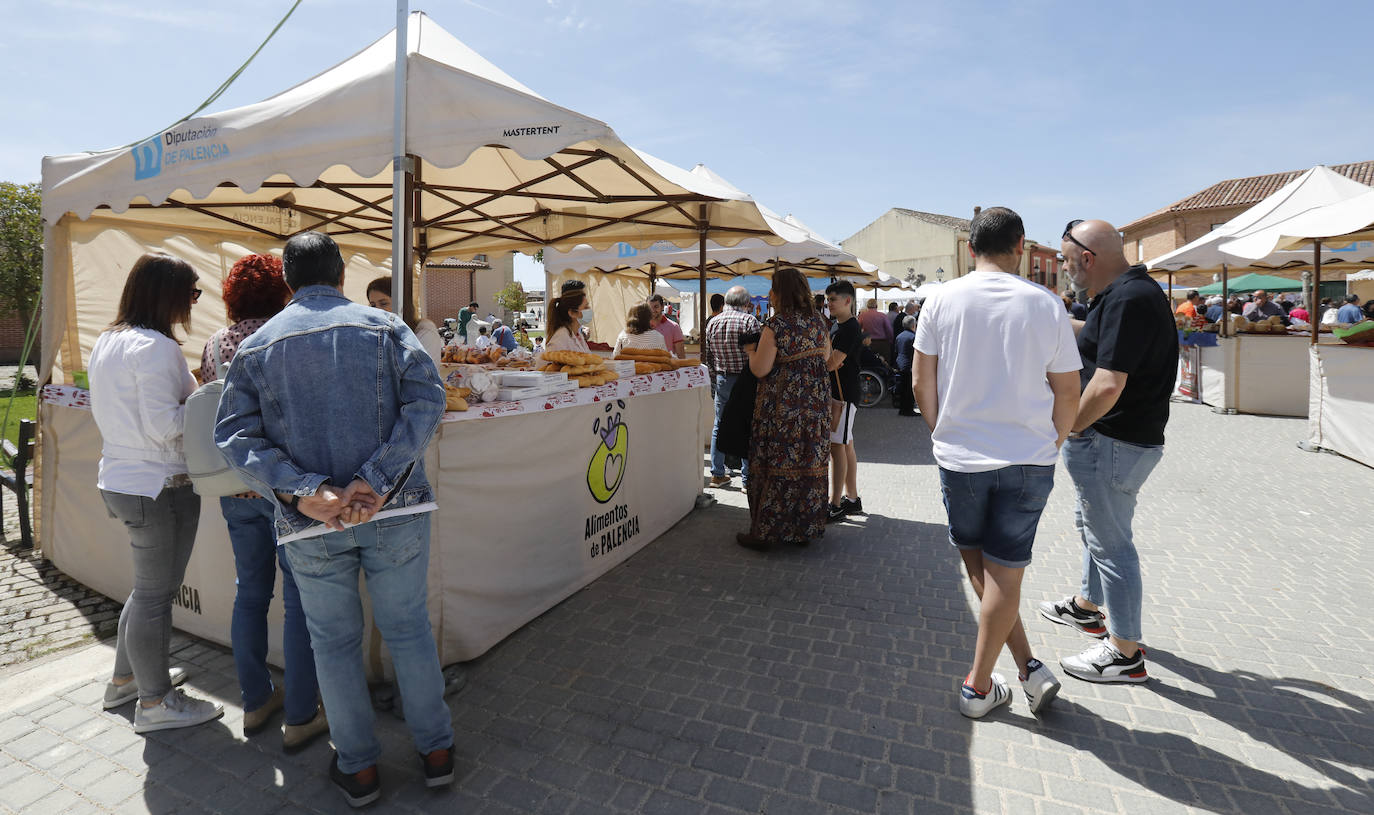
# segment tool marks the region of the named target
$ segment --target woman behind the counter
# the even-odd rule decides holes
[[[444,343],[434,322],[426,318],[415,318],[413,314],[403,315],[403,320],[412,330],[431,359],[437,362],[440,358]],[[393,306],[392,293],[392,279],[389,275],[374,279],[369,284],[366,292],[369,306],[390,312]]]
[[[562,285],[559,297],[553,300],[548,315],[548,335],[545,345],[545,351],[568,350],[590,352],[589,346],[581,330],[580,323],[591,318],[592,313],[585,290],[585,284],[579,280],[567,280]]]

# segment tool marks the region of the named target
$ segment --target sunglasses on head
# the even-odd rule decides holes
[[[1075,244],[1095,257],[1095,252],[1072,235],[1072,230],[1080,224],[1084,222],[1084,219],[1076,219],[1068,222],[1061,237]]]

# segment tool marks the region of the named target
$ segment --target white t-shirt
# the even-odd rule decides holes
[[[940,286],[924,303],[915,336],[915,351],[937,357],[938,419],[932,436],[934,457],[939,467],[958,472],[982,472],[1013,465],[1053,465],[1057,460],[1057,434],[1052,420],[1053,396],[1045,374],[1078,371],[1082,366],[1069,316],[1060,299],[1045,288],[1009,273],[976,271]]]
[[[668,350],[664,336],[658,331],[651,329],[638,334],[631,334],[626,330],[622,330],[617,339],[613,351],[616,355],[624,348],[632,349],[659,350]]]
[[[474,343],[475,348],[479,350],[486,350],[493,343],[489,335],[479,334]]]

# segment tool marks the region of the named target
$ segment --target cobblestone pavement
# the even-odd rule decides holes
[[[1165,459],[1141,494],[1137,526],[1146,580],[1145,626],[1151,682],[1138,686],[1096,686],[1069,678],[1050,712],[1035,720],[1018,692],[1012,706],[976,723],[957,714],[954,692],[970,661],[977,615],[945,533],[925,425],[886,410],[862,412],[857,429],[866,519],[836,526],[812,547],[758,555],[732,543],[748,517],[739,491],[720,490],[720,504],[695,512],[644,551],[469,665],[469,686],[452,701],[460,782],[441,793],[423,788],[404,725],[382,715],[384,797],[374,811],[493,813],[1140,813],[1215,812],[1300,814],[1374,812],[1374,638],[1363,623],[1374,616],[1374,568],[1361,529],[1374,471],[1335,456],[1298,451],[1302,420],[1216,415],[1203,406],[1176,406]],[[9,710],[0,698],[0,809],[27,812],[338,812],[345,808],[326,780],[327,744],[285,757],[271,732],[244,739],[231,658],[223,649],[178,636],[173,660],[192,668],[191,689],[226,702],[224,720],[188,731],[133,735],[128,707],[107,714],[97,709],[104,677],[70,675],[37,700]],[[1089,644],[1079,634],[1036,617],[1033,605],[1075,588],[1080,556],[1071,521],[1071,486],[1060,468],[1021,600],[1032,645],[1048,664]],[[1005,654],[999,670],[1015,674]]]

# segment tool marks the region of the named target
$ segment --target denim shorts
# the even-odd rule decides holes
[[[961,550],[981,550],[986,560],[1011,568],[1023,568],[1031,563],[1031,552],[1039,520],[1054,482],[1054,465],[1013,465],[990,471],[965,473],[940,468],[942,495],[947,514],[950,544]]]

